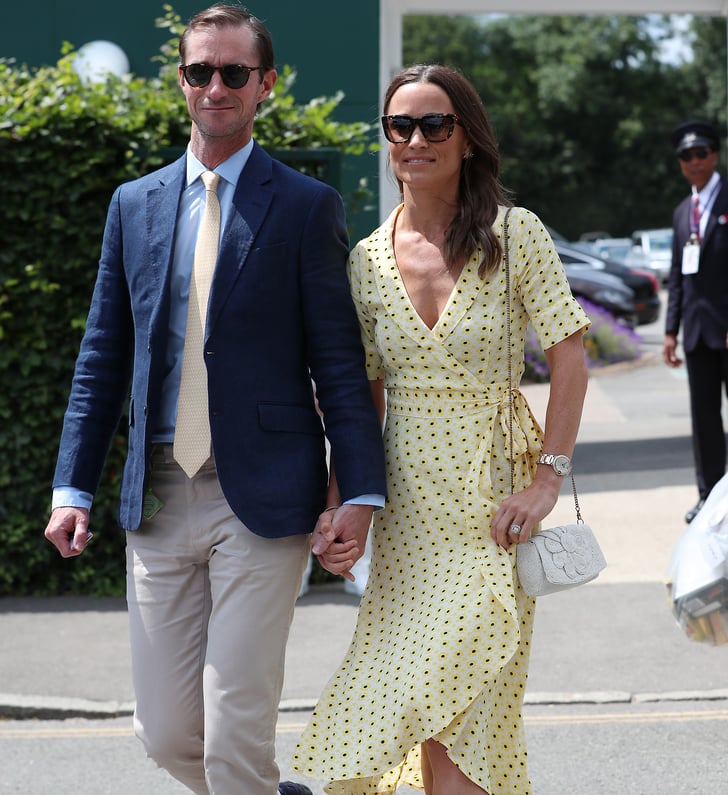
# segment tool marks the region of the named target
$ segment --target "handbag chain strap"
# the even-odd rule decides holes
[[[508,220],[512,207],[508,207],[505,214],[503,224],[503,262],[505,277],[506,305],[506,332],[507,354],[508,392],[509,422],[510,482],[510,493],[514,494],[514,469],[515,465],[514,456],[513,428],[514,420],[514,393],[512,363],[511,332],[511,299],[509,253],[509,233]],[[570,475],[577,519],[577,523],[583,523],[573,471]]]

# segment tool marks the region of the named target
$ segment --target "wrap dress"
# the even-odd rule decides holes
[[[514,571],[515,547],[506,552],[489,537],[489,522],[500,501],[510,492],[509,426],[505,283],[503,268],[482,280],[477,273],[481,255],[477,250],[463,269],[443,313],[432,330],[420,319],[409,299],[395,261],[392,239],[398,207],[385,223],[353,249],[350,259],[350,282],[361,325],[369,378],[384,379],[388,407],[384,432],[388,482],[388,503],[374,515],[371,570],[349,652],[323,693],[294,754],[293,767],[307,776],[329,782],[325,791],[337,795],[392,793],[402,784],[422,788],[419,743],[434,737],[466,776],[493,795],[528,795],[530,791],[521,711],[526,683],[535,604],[522,590]],[[509,216],[512,361],[513,383],[519,385],[524,366],[524,340],[530,322],[545,349],[588,325],[588,319],[573,296],[549,235],[537,217],[523,208],[514,208]],[[533,476],[543,434],[520,391],[514,389],[514,488],[524,488]],[[505,209],[501,207],[493,228],[500,236]]]

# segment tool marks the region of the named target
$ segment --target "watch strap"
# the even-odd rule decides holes
[[[563,454],[541,453],[536,460],[537,464],[550,465],[559,476],[565,476],[572,473],[572,463],[570,458]],[[557,465],[557,461],[559,465],[563,465],[563,470]]]

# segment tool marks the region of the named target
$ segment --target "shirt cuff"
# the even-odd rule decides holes
[[[58,487],[53,490],[52,501],[52,509],[63,507],[75,507],[90,510],[93,502],[93,494],[68,486]]]
[[[380,510],[384,507],[385,501],[384,495],[374,494],[366,494],[345,501],[344,504],[363,505],[368,505],[374,507],[375,510]]]

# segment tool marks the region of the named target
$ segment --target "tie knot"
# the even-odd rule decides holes
[[[201,174],[201,178],[205,186],[206,191],[211,191],[216,192],[220,179],[220,175],[214,172],[210,171],[206,171]]]

